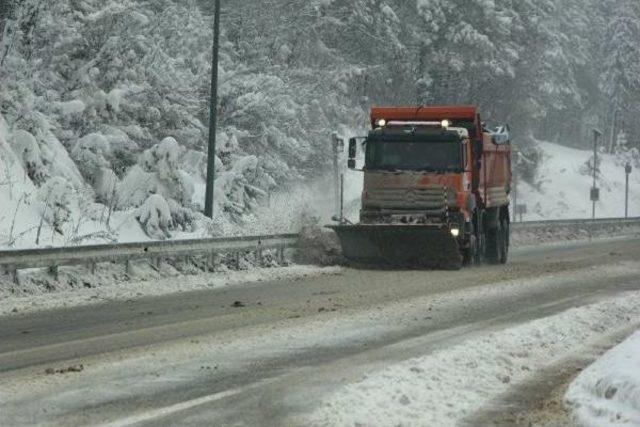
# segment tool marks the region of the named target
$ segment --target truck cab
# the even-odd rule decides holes
[[[468,131],[462,128],[397,124],[377,128],[371,131],[365,143],[364,188],[362,198],[361,223],[376,223],[380,222],[412,224],[442,223],[446,222],[459,229],[467,222],[471,220],[470,204],[472,173],[470,162],[472,155]]]

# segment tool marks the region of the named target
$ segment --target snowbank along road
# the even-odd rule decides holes
[[[558,385],[548,373],[577,357],[587,361],[603,347],[610,347],[640,326],[640,239],[630,239],[516,249],[508,266],[474,268],[458,272],[342,270],[341,274],[263,283],[3,317],[0,326],[0,411],[3,425],[299,425],[388,425],[529,424],[528,412],[538,404],[526,387],[542,378],[549,395]]]

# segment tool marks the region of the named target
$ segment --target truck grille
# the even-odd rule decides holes
[[[365,209],[396,210],[423,210],[427,211],[440,210],[444,210],[448,206],[455,205],[455,192],[450,192],[444,187],[431,187],[425,188],[369,189],[368,196],[365,201]]]

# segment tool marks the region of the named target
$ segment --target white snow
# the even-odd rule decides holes
[[[566,403],[573,411],[576,421],[581,425],[587,427],[628,426],[635,426],[640,425],[640,331],[621,344],[608,352],[594,364],[585,370],[570,386],[566,396]]]
[[[518,190],[518,204],[527,204],[528,214],[523,216],[525,220],[566,219],[591,218],[592,206],[590,199],[590,189],[593,184],[592,176],[585,165],[593,155],[592,150],[580,150],[546,142],[538,142],[544,157],[538,174],[539,180],[537,188],[525,182],[520,182]],[[624,165],[613,155],[599,153],[602,162],[600,167],[601,173],[598,179],[598,186],[601,190],[601,201],[596,204],[596,213],[599,218],[624,217],[625,185],[625,176]],[[636,169],[630,176],[629,216],[640,216],[640,171]]]
[[[630,292],[616,297],[510,328],[464,340],[457,345],[393,365],[368,375],[360,381],[340,387],[324,399],[322,405],[305,420],[309,425],[327,425],[342,426],[365,425],[395,426],[400,425],[427,425],[450,426],[457,425],[514,385],[525,381],[539,370],[572,355],[578,354],[589,342],[603,337],[604,333],[627,327],[640,321],[640,292]]]
[[[26,172],[23,166],[24,159],[31,159],[31,153],[25,153],[23,159],[19,158],[8,143],[9,134],[1,114],[0,117],[0,205],[3,209],[0,213],[0,245],[10,244],[20,239],[21,235],[38,223],[39,212],[36,203],[36,189]],[[25,133],[17,138],[22,142],[23,152],[27,148],[33,148],[31,137]]]
[[[75,144],[71,151],[71,155],[74,161],[78,164],[85,176],[93,178],[95,173],[102,168],[108,168],[110,165],[107,159],[111,154],[111,148],[109,140],[103,135],[99,133],[91,133],[79,139]]]
[[[135,165],[128,170],[117,190],[117,202],[119,207],[124,209],[127,206],[140,206],[147,199],[149,195],[154,193],[156,188],[156,183],[153,174],[145,171],[140,165]]]
[[[146,296],[158,296],[207,289],[213,289],[231,286],[238,286],[261,282],[306,279],[326,275],[337,275],[342,271],[342,267],[328,267],[322,268],[313,266],[297,265],[275,268],[256,268],[246,271],[225,271],[192,275],[187,275],[173,271],[167,266],[162,267],[165,276],[141,267],[133,263],[132,267],[136,280],[118,280],[113,265],[99,266],[96,274],[104,284],[89,288],[64,288],[52,293],[35,293],[39,290],[30,289],[36,294],[23,296],[0,297],[0,316],[16,313],[22,314],[58,308],[98,304],[111,300],[125,301]]]
[[[155,194],[149,197],[141,207],[139,210],[139,220],[148,235],[154,239],[161,240],[170,237],[168,230],[171,223],[171,212],[167,202],[162,196]]]
[[[120,107],[125,95],[126,95],[126,91],[121,89],[114,89],[109,92],[106,99],[108,105],[111,107],[113,111],[118,112],[120,111]]]
[[[84,112],[86,108],[86,106],[84,102],[80,100],[70,100],[72,101],[60,102],[54,102],[54,107],[60,110],[62,114],[66,115],[75,114],[80,114]]]

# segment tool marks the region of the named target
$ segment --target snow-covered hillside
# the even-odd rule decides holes
[[[590,200],[590,191],[593,181],[591,171],[588,165],[593,157],[593,152],[588,150],[579,150],[540,141],[538,145],[543,154],[543,160],[540,164],[535,186],[521,181],[518,188],[518,204],[526,204],[528,213],[524,216],[524,220],[540,220],[592,218],[592,204]],[[601,201],[596,204],[596,217],[624,217],[625,175],[624,167],[626,159],[618,156],[599,153],[600,172],[598,176],[598,186],[601,190]],[[640,171],[637,164],[630,178],[629,216],[640,216]]]
[[[218,235],[261,234],[296,231],[307,216],[315,215],[329,221],[331,201],[326,200],[328,193],[321,191],[327,184],[300,184],[283,192],[275,192],[253,207],[251,215],[243,215],[242,221],[234,222],[231,214],[219,208],[213,221],[204,217],[197,207],[203,205],[205,182],[201,170],[203,154],[183,148],[170,136],[135,158],[137,162],[120,181],[105,168],[95,175],[95,180],[86,180],[79,169],[103,162],[102,155],[110,146],[108,139],[96,133],[80,139],[75,147],[84,147],[70,154],[54,136],[40,141],[28,132],[20,130],[10,132],[6,121],[0,116],[0,247],[13,248],[70,245],[115,241],[121,242],[171,238],[188,238]],[[233,205],[234,188],[243,192],[244,172],[255,167],[258,158],[249,156],[235,162],[229,171],[218,174],[216,185],[216,200]],[[241,215],[240,199],[236,199],[237,213]]]
[[[63,147],[53,143],[40,145],[28,132],[9,133],[5,120],[0,116],[0,247],[24,247],[79,244],[102,241],[138,241],[148,238],[135,218],[137,210],[111,212],[108,206],[94,202],[93,195]],[[40,173],[51,173],[50,178],[39,188],[36,182]]]

